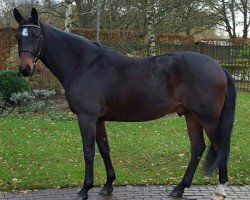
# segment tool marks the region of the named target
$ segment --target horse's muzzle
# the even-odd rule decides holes
[[[32,70],[30,66],[28,65],[24,65],[26,66],[19,66],[19,73],[23,75],[25,77],[31,76],[32,74]]]
[[[20,55],[19,72],[21,74],[25,77],[32,76],[34,69],[34,58],[32,54],[28,52],[21,52]]]

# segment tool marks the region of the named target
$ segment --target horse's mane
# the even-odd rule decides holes
[[[102,53],[112,54],[114,57],[115,55],[119,57],[121,56],[124,57],[129,57],[121,53],[116,51],[109,47],[101,44],[97,42],[93,41],[93,42],[85,38],[78,35],[74,34],[70,32],[66,32],[57,28],[42,22],[40,22],[42,28],[45,27],[49,29],[62,35],[63,36],[67,36],[65,37],[71,39],[76,40],[82,43],[90,48],[94,49],[100,52],[100,49]]]
[[[89,46],[94,47],[102,48],[102,45],[96,42],[93,42],[85,38],[78,35],[74,34],[70,32],[66,32],[62,30],[48,24],[41,22],[40,23],[42,28],[44,28],[45,27],[50,29],[51,30],[61,34],[68,37],[69,38],[76,40],[79,40],[77,41],[82,42]]]

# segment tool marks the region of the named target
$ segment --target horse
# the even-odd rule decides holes
[[[219,168],[219,183],[215,193],[226,197],[225,188],[228,181],[228,171],[227,166],[230,148],[230,141],[234,120],[236,93],[234,82],[230,74],[215,60],[207,56],[193,52],[182,52],[170,53],[158,56],[138,57],[129,57],[100,44],[94,43],[71,33],[65,32],[51,26],[39,20],[37,10],[33,8],[30,16],[22,16],[18,10],[14,8],[14,16],[19,25],[16,35],[20,60],[19,71],[25,77],[33,76],[38,58],[42,61],[61,83],[65,90],[65,96],[72,112],[77,115],[83,146],[83,152],[85,164],[85,176],[83,186],[74,200],[88,200],[88,192],[93,186],[93,162],[95,154],[95,141],[105,164],[107,179],[99,194],[103,195],[111,195],[113,190],[113,183],[116,178],[110,155],[110,150],[104,121],[112,121],[135,122],[153,120],[165,116],[170,113],[176,113],[180,116],[185,116],[191,149],[191,158],[182,180],[170,193],[170,197],[182,197],[185,189],[190,186],[195,172],[201,157],[206,147],[203,135],[203,129],[211,142],[205,162],[205,172],[210,175],[215,169]]]

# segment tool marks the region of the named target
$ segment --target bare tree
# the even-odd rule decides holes
[[[223,26],[229,35],[230,38],[235,38],[237,37],[236,30],[240,25],[243,25],[243,38],[247,38],[250,22],[250,1],[248,0],[208,0],[211,6],[212,7],[222,23]],[[238,17],[236,16],[240,13],[244,14],[243,15],[243,21],[240,21]]]
[[[94,23],[96,15],[95,16],[96,7],[95,0],[75,0],[76,5],[77,9],[78,19],[79,25],[80,27],[89,28],[91,27],[92,28],[94,27]]]
[[[154,32],[161,32],[184,33],[188,35],[195,34],[208,30],[218,24],[218,17],[208,9],[208,4],[206,0],[149,0],[102,0],[100,7],[101,17],[102,21],[101,28],[114,29],[136,30],[141,37],[144,37],[148,35],[148,22],[154,22],[151,24]],[[81,27],[88,28],[94,28],[96,21],[96,0],[75,0],[76,4],[77,14],[78,20],[74,22]]]
[[[250,0],[239,0],[239,4],[238,2],[237,7],[242,14],[243,16],[243,38],[246,39],[248,38],[248,34],[250,23]]]
[[[154,30],[155,18],[154,20],[155,14],[155,8],[153,3],[152,0],[147,0],[146,16],[147,22],[147,30],[148,42],[149,54],[152,55],[156,55],[155,48],[156,44],[155,43],[155,37]]]
[[[64,27],[65,25],[65,17],[66,9],[65,5],[64,0],[59,1],[55,0],[41,0],[39,1],[43,4],[41,6],[37,8],[41,17],[41,19],[56,26],[60,27]]]
[[[223,15],[220,8],[223,8],[223,4],[218,2],[226,2],[224,8],[227,18],[231,20],[231,18],[237,18],[232,15],[229,16],[230,9],[233,11],[238,10],[238,12],[247,13],[245,18],[244,27],[245,32],[248,32],[249,26],[249,4],[249,0],[135,0],[101,0],[100,9],[102,22],[100,28],[129,30],[136,31],[140,35],[142,39],[149,35],[149,32],[154,33],[160,32],[179,33],[190,35],[198,34],[206,30],[210,30],[218,24],[218,18],[222,21]],[[87,28],[96,28],[96,0],[74,0],[77,6],[72,6],[72,16],[67,10],[71,7],[73,0],[0,0],[5,8],[7,4],[8,9],[1,9],[0,7],[2,18],[2,24],[6,24],[8,20],[6,11],[9,10],[11,18],[9,17],[10,24],[15,24],[13,20],[12,13],[13,5],[11,5],[11,1],[24,12],[29,11],[32,6],[35,6],[38,10],[41,16],[41,20],[45,21],[58,27],[62,28],[66,25],[70,30],[69,19],[72,21],[72,26]],[[237,23],[234,24],[229,21],[228,29],[232,32],[231,37],[237,34],[232,31],[234,26],[236,27]],[[235,2],[235,6],[229,6],[228,1]],[[213,2],[213,10],[210,9],[212,4]],[[69,6],[65,7],[65,2]],[[240,4],[237,2],[246,2]],[[218,14],[220,10],[220,15]]]
[[[70,32],[72,25],[72,19],[73,15],[72,10],[72,0],[65,0],[65,8],[66,6],[65,15],[65,24],[64,29],[66,32]]]

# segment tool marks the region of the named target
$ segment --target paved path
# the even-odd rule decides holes
[[[113,195],[109,197],[103,197],[97,194],[100,188],[94,188],[89,192],[90,200],[130,200],[134,199],[139,200],[171,200],[168,195],[174,186],[122,186],[120,187],[115,187]],[[0,200],[6,199],[11,200],[72,200],[78,191],[80,189],[53,189],[33,191],[29,191],[21,193],[14,192],[6,193],[0,193]],[[193,186],[189,189],[186,189],[183,199],[196,200],[210,200],[211,194],[215,189],[215,186]],[[250,200],[250,186],[230,186],[227,190],[228,198],[227,196],[226,200]]]

